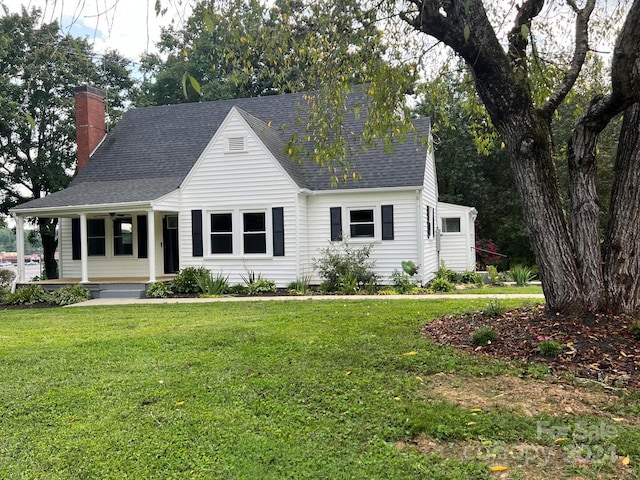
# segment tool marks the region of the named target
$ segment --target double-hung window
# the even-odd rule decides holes
[[[106,242],[105,223],[104,219],[87,219],[87,238],[88,256],[106,256]]]
[[[374,238],[375,234],[374,209],[369,208],[367,209],[353,209],[349,210],[350,232],[350,238]]]
[[[114,255],[133,255],[133,225],[131,217],[124,217],[120,218],[116,218],[113,223],[114,231]]]
[[[211,254],[233,254],[233,230],[232,213],[224,213],[214,213],[210,215],[211,225]]]
[[[266,217],[265,212],[243,212],[243,238],[244,254],[265,254],[267,251],[267,246],[266,239],[267,235],[266,228]]]

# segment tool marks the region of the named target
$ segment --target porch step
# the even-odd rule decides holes
[[[134,283],[130,284],[122,283],[117,284],[103,284],[91,285],[89,288],[92,294],[92,298],[101,298],[105,299],[110,298],[144,298],[145,296],[146,285],[143,283]]]

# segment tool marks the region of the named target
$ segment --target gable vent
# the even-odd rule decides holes
[[[228,152],[241,152],[245,151],[245,137],[232,137],[228,138]]]

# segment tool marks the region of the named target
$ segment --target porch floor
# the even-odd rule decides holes
[[[111,277],[107,278],[90,278],[87,284],[146,284],[150,283],[148,277]],[[81,278],[59,278],[61,279],[40,280],[32,282],[24,282],[27,283],[32,283],[42,285],[64,285],[81,283]],[[167,276],[156,277],[156,281],[163,282],[167,282],[174,279],[175,275]]]

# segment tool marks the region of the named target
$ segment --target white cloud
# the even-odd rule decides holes
[[[96,52],[102,52],[108,49],[115,49],[129,59],[138,60],[143,51],[155,51],[155,44],[159,39],[161,26],[166,26],[173,22],[179,26],[191,10],[188,5],[180,7],[181,11],[174,8],[165,16],[157,17],[154,8],[155,0],[0,0],[5,5],[9,8],[10,13],[18,13],[23,6],[29,9],[38,7],[42,12],[43,22],[58,20],[64,32],[68,32],[75,36],[86,37],[93,43]]]

